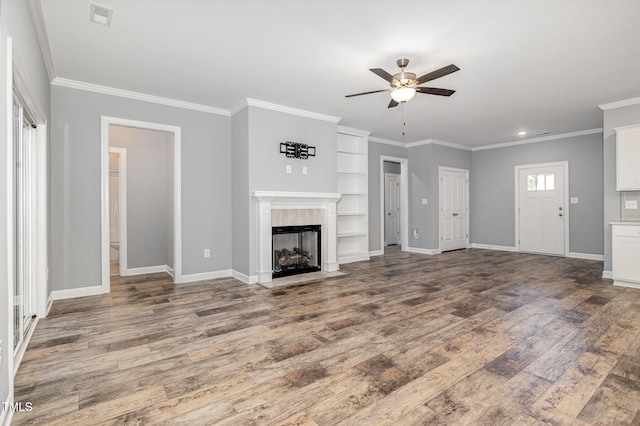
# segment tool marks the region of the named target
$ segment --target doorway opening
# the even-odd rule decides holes
[[[523,165],[515,166],[515,209],[516,251],[563,256],[568,256],[569,250],[569,217],[567,209],[568,204],[568,162],[563,162]]]
[[[408,250],[408,179],[407,175],[408,163],[408,159],[386,156],[380,156],[380,242],[381,254],[384,254],[385,247],[389,245],[399,245],[402,251]]]
[[[126,218],[127,210],[126,206],[127,200],[126,148],[113,147],[109,146],[109,221],[110,227],[109,231],[110,235],[109,241],[110,247],[110,276],[127,276],[127,233]]]
[[[401,167],[400,163],[385,161],[384,164],[384,238],[384,246],[395,245],[401,244],[401,232],[400,219],[401,215],[400,202],[400,193]]]
[[[161,272],[166,272],[173,276],[175,284],[182,280],[181,235],[181,133],[179,127],[103,116],[101,140],[102,174],[102,234],[102,293],[109,293],[112,268],[121,276]],[[117,260],[117,267],[112,263]]]

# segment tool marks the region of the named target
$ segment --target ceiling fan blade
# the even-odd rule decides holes
[[[390,104],[389,102],[388,108],[397,107],[395,106],[399,105],[399,103],[392,99],[391,98]]]
[[[391,91],[391,89],[381,89],[383,90],[378,90],[365,92],[347,95],[344,97],[351,97],[365,95],[375,93]]]
[[[450,96],[455,93],[455,90],[446,89],[429,87],[417,87],[415,92],[434,95],[445,96]]]
[[[390,74],[384,70],[380,68],[374,68],[369,70],[387,81],[392,84],[397,80]]]
[[[422,76],[417,79],[419,85],[420,84],[442,77],[457,71],[460,69],[456,65],[452,64],[431,72]]]

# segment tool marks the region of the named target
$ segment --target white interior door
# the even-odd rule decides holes
[[[397,174],[385,173],[385,211],[384,215],[385,219],[385,245],[400,244],[400,175]]]
[[[459,169],[440,168],[440,250],[444,252],[468,247],[468,171]]]
[[[565,231],[566,211],[564,190],[565,186],[564,178],[565,170],[563,165],[552,165],[554,166],[523,167],[519,169],[518,180],[519,204],[518,208],[519,220],[519,249],[522,251],[545,254],[564,255],[565,249]]]

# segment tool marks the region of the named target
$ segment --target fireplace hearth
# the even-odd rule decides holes
[[[303,226],[282,226],[272,227],[273,267],[273,278],[318,271],[321,271],[321,225],[305,225]]]

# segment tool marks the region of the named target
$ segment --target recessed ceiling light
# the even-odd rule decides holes
[[[519,136],[523,136],[527,134],[527,131],[520,131],[516,134]]]
[[[113,12],[113,9],[93,3],[90,3],[90,21],[96,23],[106,26],[110,26]]]

